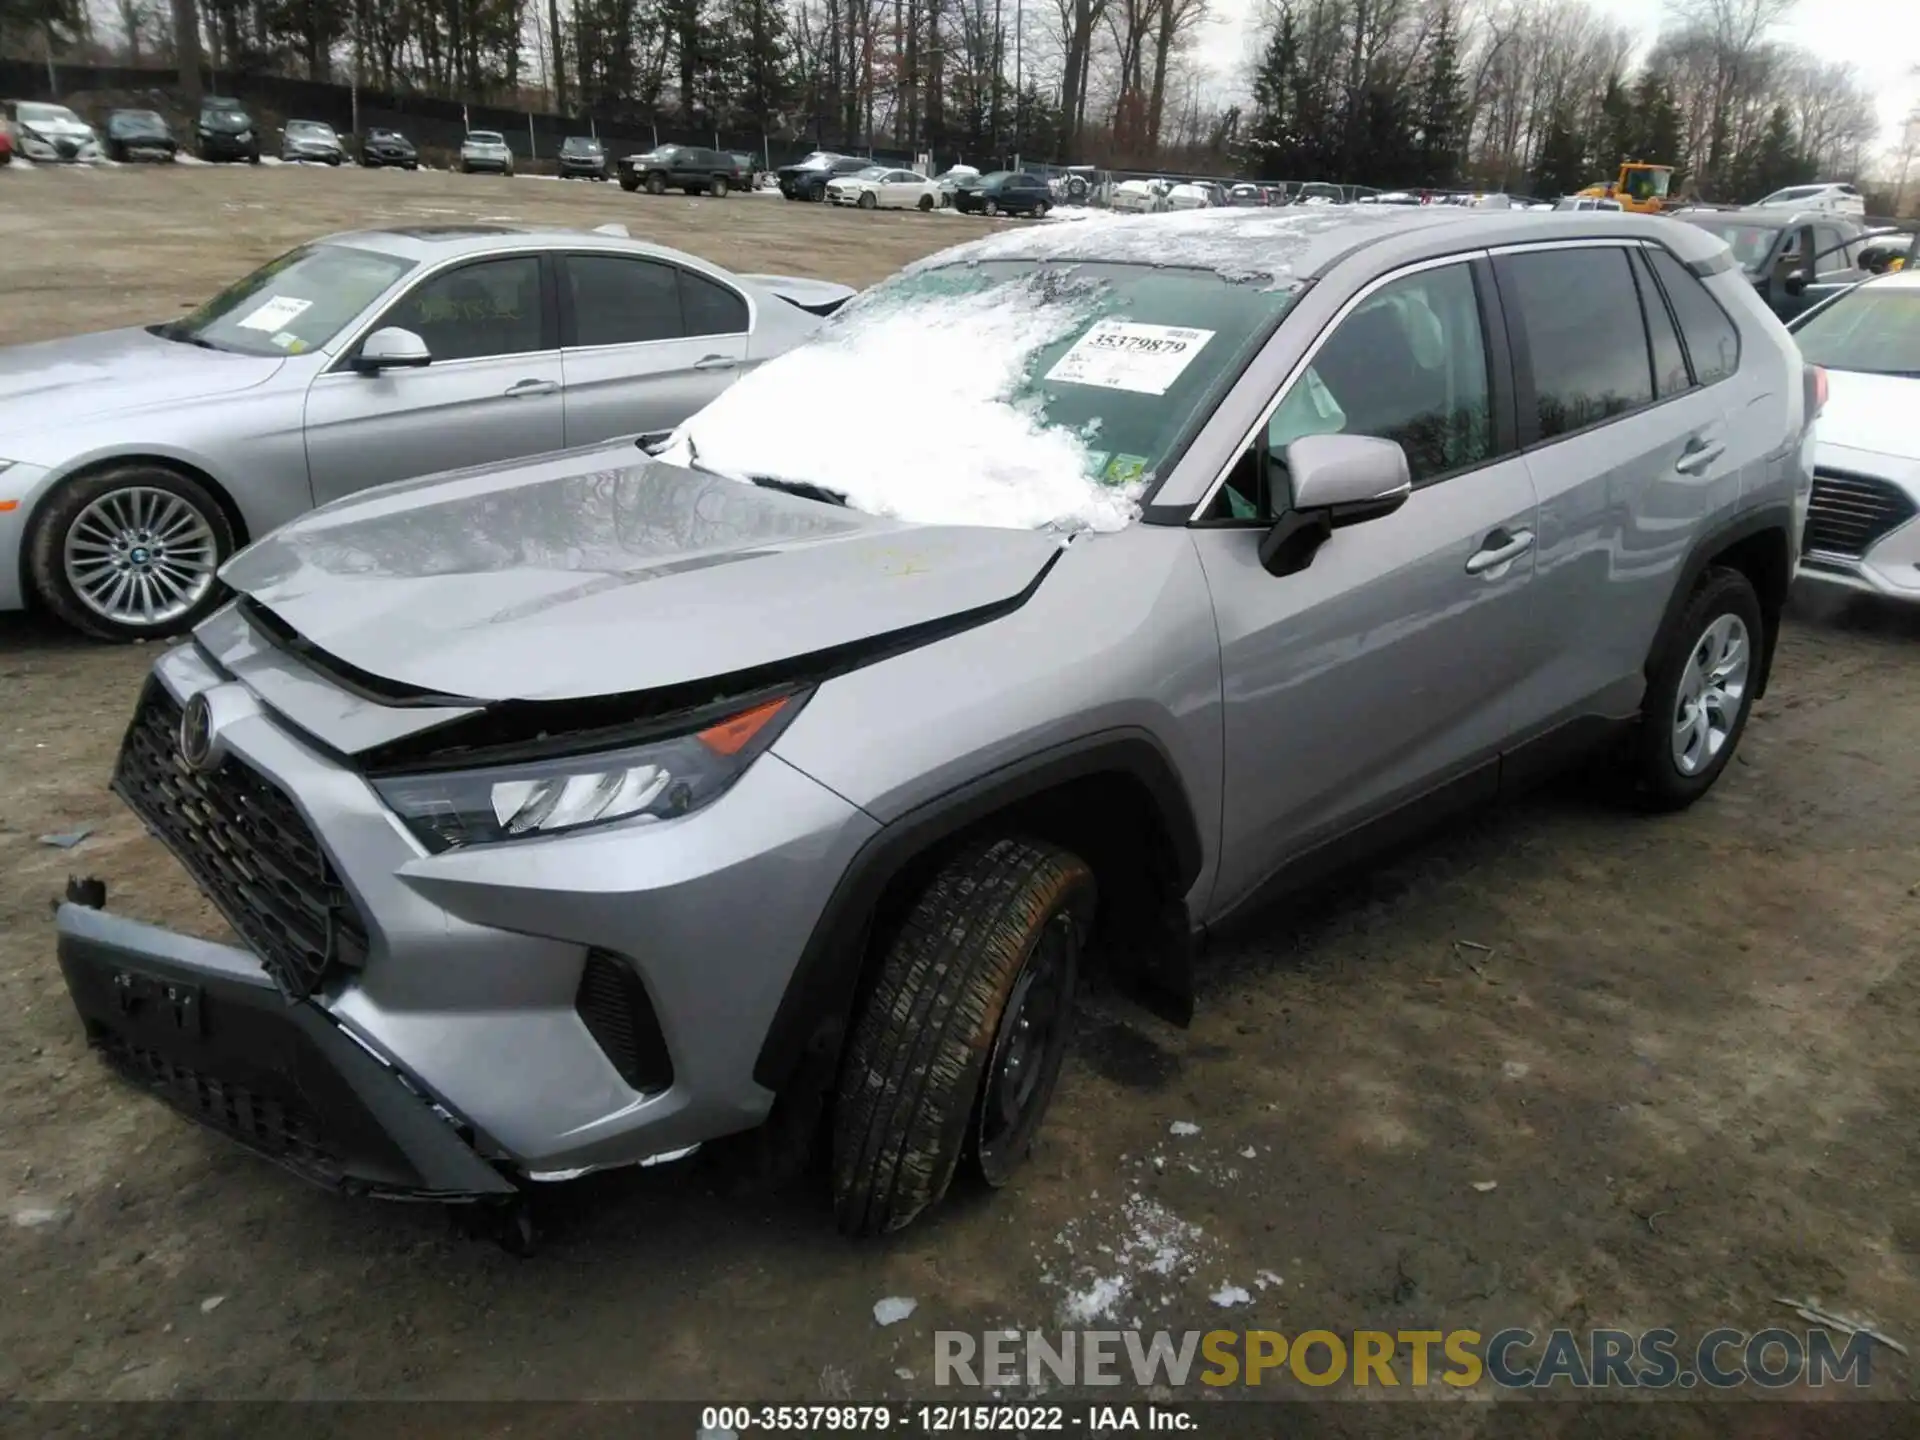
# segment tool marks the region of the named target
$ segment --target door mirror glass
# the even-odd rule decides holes
[[[1264,569],[1277,576],[1303,571],[1334,530],[1389,515],[1403,505],[1413,489],[1406,453],[1398,442],[1364,435],[1326,434],[1302,437],[1287,446],[1286,461],[1293,492],[1293,505],[1260,540],[1259,558]]]
[[[353,367],[362,373],[373,374],[389,369],[420,368],[430,364],[432,356],[425,342],[417,333],[398,327],[384,327],[369,334],[353,361]]]
[[[1808,277],[1806,271],[1800,268],[1794,268],[1787,271],[1782,278],[1782,288],[1788,296],[1799,296],[1805,293],[1808,283]]]

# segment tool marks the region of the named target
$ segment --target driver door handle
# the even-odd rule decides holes
[[[1725,443],[1717,441],[1708,441],[1697,437],[1689,441],[1682,455],[1675,463],[1675,470],[1683,474],[1696,475],[1701,473],[1725,452]]]
[[[1510,533],[1499,529],[1487,537],[1482,548],[1467,559],[1465,568],[1468,574],[1479,575],[1501,566],[1532,549],[1535,539],[1534,533],[1525,529]]]
[[[697,371],[724,371],[736,368],[739,362],[735,357],[717,354],[711,354],[696,361],[692,368]]]
[[[534,379],[530,378],[521,380],[508,388],[503,394],[509,398],[518,398],[549,395],[559,390],[559,384],[550,380]]]

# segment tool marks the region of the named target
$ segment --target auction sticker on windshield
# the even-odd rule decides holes
[[[1047,372],[1045,380],[1123,390],[1143,394],[1164,395],[1217,332],[1104,318],[1092,326]]]
[[[236,323],[239,328],[257,330],[270,333],[282,330],[312,306],[311,300],[287,296],[273,296]]]

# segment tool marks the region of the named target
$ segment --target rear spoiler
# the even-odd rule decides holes
[[[805,278],[762,274],[747,274],[743,278],[777,295],[796,307],[818,316],[830,316],[857,293],[849,287],[829,282]]]

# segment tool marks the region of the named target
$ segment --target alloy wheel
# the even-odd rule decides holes
[[[1714,619],[1694,645],[1682,672],[1673,717],[1671,748],[1673,763],[1681,775],[1691,777],[1704,771],[1723,750],[1739,720],[1746,693],[1753,646],[1745,622],[1737,615],[1725,612]]]
[[[167,490],[143,485],[109,491],[87,505],[69,526],[63,544],[63,569],[75,595],[93,612],[112,623],[137,629],[165,625],[194,609],[214,586],[219,561],[218,545],[212,525],[193,503]]]

